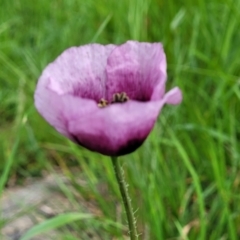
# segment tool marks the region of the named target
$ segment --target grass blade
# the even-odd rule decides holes
[[[77,220],[83,220],[93,218],[94,216],[90,214],[78,213],[65,213],[67,214],[62,214],[50,219],[43,222],[35,226],[28,231],[20,240],[28,240],[35,236],[60,227],[70,223]]]

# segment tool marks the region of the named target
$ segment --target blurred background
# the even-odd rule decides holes
[[[103,44],[113,43],[120,44],[130,39],[151,42],[162,42],[167,56],[168,68],[168,78],[167,89],[177,85],[183,90],[184,102],[178,106],[165,106],[152,133],[141,148],[134,153],[121,158],[129,186],[129,190],[135,210],[141,239],[157,240],[174,239],[240,239],[240,76],[240,0],[195,0],[176,1],[150,0],[86,0],[43,0],[39,1],[19,0],[12,1],[0,0],[0,187],[2,194],[9,189],[18,186],[25,186],[28,182],[37,181],[52,173],[60,173],[67,177],[73,186],[75,191],[97,207],[99,220],[77,221],[69,227],[62,228],[62,239],[123,239],[122,235],[127,235],[126,229],[109,224],[108,220],[126,225],[124,211],[119,208],[121,202],[111,164],[108,158],[86,150],[70,142],[59,134],[39,115],[34,106],[33,95],[37,80],[45,66],[52,61],[67,48],[95,42]],[[71,193],[63,191],[70,203],[79,201]],[[85,182],[81,185],[75,181],[80,177]],[[4,227],[7,223],[2,220],[0,227]],[[85,232],[93,231],[91,236]]]

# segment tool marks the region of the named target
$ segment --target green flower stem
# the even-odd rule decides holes
[[[126,182],[125,181],[123,173],[123,169],[121,167],[117,158],[118,157],[112,157],[112,162],[115,174],[121,194],[125,209],[126,212],[129,229],[130,239],[133,240],[137,240],[138,238],[136,223],[136,221],[134,217],[134,214],[133,209],[131,205],[131,200],[128,193],[127,186]]]

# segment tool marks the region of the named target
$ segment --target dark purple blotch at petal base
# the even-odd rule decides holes
[[[117,149],[118,150],[112,151],[107,151],[106,147],[100,148],[97,151],[105,155],[112,156],[119,156],[128,154],[134,151],[142,145],[146,138],[140,139],[142,138],[135,138],[137,139],[132,139],[126,142],[125,145],[122,146]],[[92,147],[88,145],[85,145],[83,140],[83,143],[79,140],[77,136],[73,135],[72,136],[75,142],[84,147],[92,151],[96,151],[96,149],[94,146]]]
[[[65,51],[53,62],[48,65],[44,70],[38,81],[34,97],[35,99],[35,105],[40,114],[59,132],[78,144],[92,151],[95,151],[108,156],[117,156],[130,153],[137,149],[144,141],[151,131],[164,104],[179,104],[182,100],[182,96],[181,91],[176,87],[165,94],[166,72],[166,58],[161,43],[142,43],[134,41],[129,41],[121,45],[108,45],[92,44],[79,47],[73,47]],[[129,100],[123,103],[115,102],[111,104],[114,94],[125,92]],[[103,99],[110,104],[104,107],[99,107],[99,103]]]

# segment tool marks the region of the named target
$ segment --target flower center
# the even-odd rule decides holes
[[[109,103],[106,99],[102,98],[100,100],[98,104],[98,107],[102,108],[114,103],[123,103],[129,100],[129,98],[125,92],[120,92],[122,93],[117,93],[113,94],[113,97],[111,103]]]

